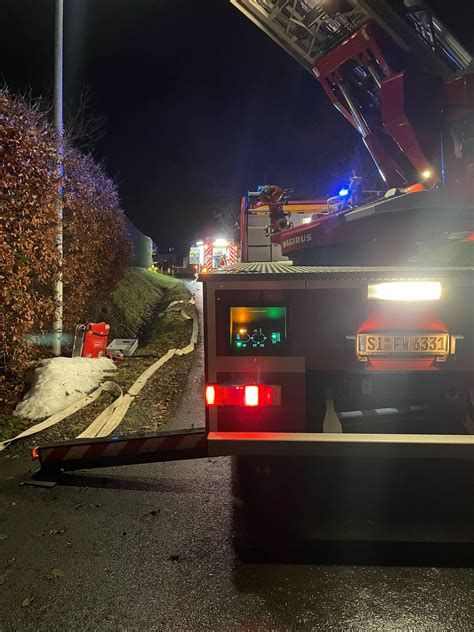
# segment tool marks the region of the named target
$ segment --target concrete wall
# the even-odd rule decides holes
[[[126,217],[126,224],[133,246],[133,254],[130,263],[131,266],[146,268],[150,268],[152,265],[152,251],[153,243],[151,238],[145,235],[134,226],[130,220]]]

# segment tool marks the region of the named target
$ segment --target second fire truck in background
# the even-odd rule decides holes
[[[197,273],[204,273],[237,263],[239,260],[239,249],[237,245],[223,238],[206,238],[208,239],[198,241],[190,247],[188,265]]]

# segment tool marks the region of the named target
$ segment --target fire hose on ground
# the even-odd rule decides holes
[[[106,381],[101,384],[92,392],[83,397],[64,409],[52,415],[46,419],[10,439],[0,442],[0,452],[15,441],[38,433],[60,422],[99,398],[104,391],[116,397],[114,401],[101,412],[83,432],[79,434],[77,438],[94,438],[105,437],[111,434],[123,420],[130,406],[151,377],[159,369],[173,357],[189,354],[193,351],[197,342],[199,330],[197,312],[195,306],[195,300],[192,296],[188,301],[182,300],[170,302],[166,311],[178,305],[182,305],[180,312],[184,318],[193,320],[192,332],[189,344],[182,348],[176,349],[170,349],[150,366],[138,377],[125,394],[120,386],[111,381]],[[188,314],[184,309],[187,304],[192,306],[192,315]]]

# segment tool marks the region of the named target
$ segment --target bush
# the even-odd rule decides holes
[[[53,288],[59,271],[59,258],[56,246],[57,194],[59,183],[56,160],[55,133],[38,107],[0,91],[0,149],[2,166],[0,200],[0,210],[4,233],[1,245],[1,276],[3,305],[0,336],[0,348],[2,371],[0,378],[0,409],[6,412],[15,403],[22,391],[25,371],[29,362],[46,351],[34,345],[28,335],[51,331],[55,307]],[[98,300],[110,292],[125,270],[131,251],[115,185],[92,159],[65,144],[65,166],[64,257],[63,266],[64,288],[64,322],[66,331],[96,308]]]

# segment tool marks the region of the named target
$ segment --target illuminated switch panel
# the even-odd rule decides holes
[[[269,352],[275,351],[281,347],[285,341],[287,328],[285,307],[270,306],[266,307],[230,307],[230,342],[232,350],[244,353],[252,353],[264,351]]]

